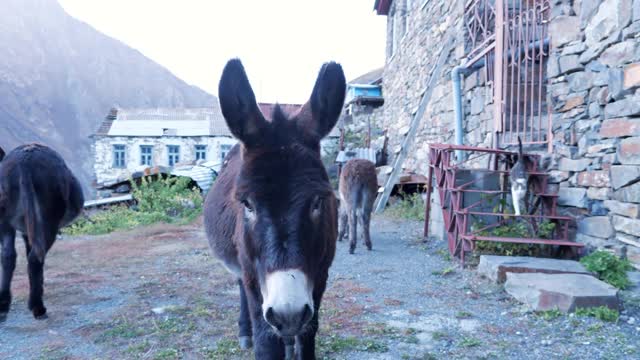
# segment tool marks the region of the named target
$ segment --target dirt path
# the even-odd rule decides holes
[[[588,318],[564,316],[547,318],[527,312],[500,289],[475,276],[472,271],[459,269],[447,259],[443,244],[424,245],[418,241],[421,223],[376,217],[372,225],[374,251],[368,253],[360,243],[354,256],[348,255],[346,242],[340,244],[322,311],[318,356],[329,359],[455,359],[459,358],[534,359],[640,359],[640,298],[624,292],[627,305],[625,320],[614,324]],[[111,359],[115,358],[174,359],[251,359],[251,353],[239,351],[236,343],[237,289],[233,280],[209,254],[200,223],[181,227],[161,225],[106,236],[66,238],[56,243],[46,260],[45,303],[49,310],[49,319],[35,322],[26,308],[27,282],[24,257],[20,255],[13,286],[14,302],[7,321],[0,325],[0,359]]]

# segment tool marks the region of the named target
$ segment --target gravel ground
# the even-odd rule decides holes
[[[355,255],[349,255],[347,242],[340,243],[322,309],[318,351],[319,358],[335,359],[640,359],[640,297],[638,289],[621,293],[626,308],[617,324],[595,319],[563,315],[546,317],[529,312],[511,298],[499,287],[477,277],[472,269],[461,269],[448,259],[443,242],[424,244],[419,241],[422,223],[374,216],[372,227],[373,252],[369,252],[359,243]],[[251,359],[251,353],[240,351],[235,340],[238,295],[234,281],[209,254],[200,222],[187,226],[161,225],[98,237],[73,237],[60,240],[47,257],[45,276],[45,303],[49,310],[49,320],[35,321],[25,307],[28,288],[24,259],[20,257],[13,284],[14,304],[6,322],[0,324],[0,358],[23,359],[174,359]]]

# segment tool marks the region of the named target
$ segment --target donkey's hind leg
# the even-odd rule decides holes
[[[348,218],[349,234],[350,248],[349,253],[354,254],[356,246],[357,238],[357,225],[358,221],[355,206],[348,212]]]
[[[240,290],[240,299],[241,303],[240,312],[238,323],[239,327],[239,343],[241,349],[249,349],[253,346],[252,337],[252,326],[248,306],[246,294],[243,283],[241,279],[239,279],[238,282]]]
[[[7,224],[0,224],[0,245],[2,249],[1,253],[2,273],[2,277],[0,281],[0,321],[4,320],[9,310],[12,298],[10,288],[11,283],[16,264],[15,238],[16,232],[14,228]]]
[[[44,257],[40,260],[30,244],[28,237],[24,234],[25,246],[27,250],[28,271],[30,286],[30,293],[28,303],[29,308],[36,319],[47,319],[47,310],[43,302],[43,288],[44,276],[43,277]],[[40,240],[46,244],[46,250],[48,250],[55,240],[57,232],[57,229],[43,229],[44,239]],[[38,239],[31,239],[32,242],[39,241]]]
[[[365,208],[360,215],[363,229],[362,232],[365,245],[370,252],[372,249],[372,245],[370,237],[370,225],[371,213],[370,209]]]
[[[338,237],[337,241],[342,241],[349,228],[348,223],[348,216],[347,211],[343,208],[341,207],[339,211],[339,221],[338,225],[339,229]]]

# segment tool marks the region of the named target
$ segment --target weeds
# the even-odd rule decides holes
[[[412,194],[401,193],[400,194],[402,199],[391,205],[385,210],[385,213],[392,217],[403,219],[424,221],[425,217],[425,204],[422,198],[421,193],[417,192]]]
[[[160,177],[157,181],[151,181],[142,177],[141,184],[137,185],[132,181],[133,196],[137,203],[136,207],[117,206],[97,213],[90,218],[80,217],[63,232],[70,235],[79,235],[83,234],[94,235],[106,234],[118,230],[125,230],[160,222],[175,223],[181,224],[193,221],[202,211],[203,198],[197,189],[189,189],[190,179],[183,177],[176,177],[166,178]]]
[[[466,347],[466,348],[479,346],[481,345],[481,341],[475,338],[471,337],[464,337],[460,343],[459,345],[462,347]]]
[[[624,289],[630,285],[630,283],[626,272],[632,269],[632,268],[628,260],[623,260],[610,253],[602,251],[597,251],[581,259],[580,262],[584,265],[586,269],[597,274],[600,279],[617,288]]]
[[[605,306],[599,306],[601,307],[585,308],[577,308],[575,312],[576,316],[580,316],[584,317],[588,316],[590,317],[594,317],[602,321],[613,322],[617,322],[620,313],[616,310],[611,309]]]
[[[558,309],[556,308],[551,310],[541,311],[536,314],[539,316],[543,319],[547,321],[555,319],[561,316],[562,312]]]

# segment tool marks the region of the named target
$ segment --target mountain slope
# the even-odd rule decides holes
[[[217,99],[201,90],[187,84],[137,51],[69,16],[55,0],[3,0],[0,15],[0,145],[7,151],[24,142],[38,141],[51,146],[62,154],[89,194],[93,175],[89,136],[95,131],[111,107],[198,107],[209,106]]]

